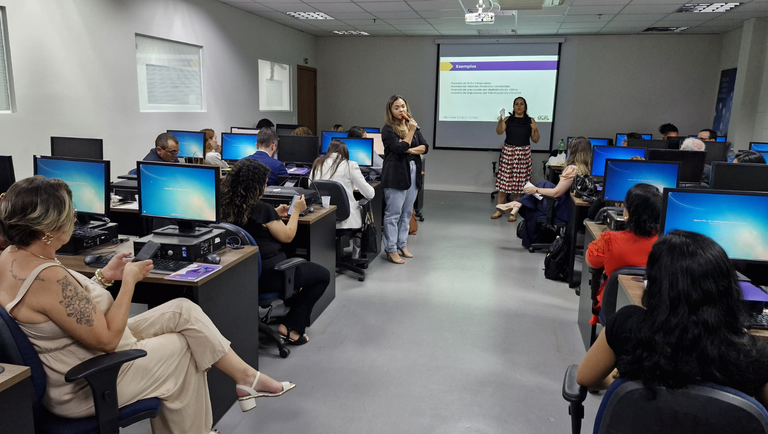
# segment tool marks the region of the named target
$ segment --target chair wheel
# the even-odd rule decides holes
[[[535,249],[532,247],[531,247],[527,250],[531,253],[535,253]]]
[[[290,354],[290,349],[286,348],[282,348],[284,349],[280,349],[279,354],[281,358],[287,358]]]
[[[578,288],[576,289],[575,290],[575,294],[578,296],[580,296],[580,289]]]
[[[362,276],[358,276],[358,281],[362,282],[365,281],[365,277],[363,274]]]
[[[365,269],[367,269],[369,264],[367,263],[363,263],[365,264],[361,264],[360,267],[360,268]]]

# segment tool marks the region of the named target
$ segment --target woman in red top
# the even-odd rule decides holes
[[[658,238],[658,228],[660,217],[662,197],[660,191],[654,186],[640,182],[629,189],[625,197],[624,217],[627,224],[627,229],[619,232],[606,231],[588,246],[586,257],[587,265],[592,268],[603,268],[607,279],[616,269],[633,266],[638,267],[645,267],[652,247]],[[601,303],[605,281],[598,292],[598,301]],[[599,321],[597,316],[593,316],[589,324],[596,325]]]

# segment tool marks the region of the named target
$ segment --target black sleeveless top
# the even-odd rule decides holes
[[[506,134],[505,143],[512,146],[529,146],[532,132],[530,121],[525,118],[519,118],[512,116],[510,116],[505,123],[506,125]]]

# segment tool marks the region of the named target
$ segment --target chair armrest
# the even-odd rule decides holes
[[[65,375],[66,382],[73,382],[105,371],[110,369],[119,368],[125,363],[146,356],[147,352],[143,350],[136,349],[132,350],[126,350],[97,356],[80,363],[69,370]]]
[[[284,292],[282,299],[290,298],[294,292],[294,277],[297,266],[308,261],[302,258],[289,258],[277,264],[274,268],[277,271],[283,272],[283,276],[284,282],[283,286]]]
[[[274,268],[277,271],[285,271],[291,269],[295,269],[299,264],[307,262],[304,258],[290,258],[285,260],[278,263]]]
[[[364,207],[370,202],[370,200],[365,198],[362,198],[357,202],[359,206]]]
[[[576,381],[576,377],[578,365],[574,364],[569,366],[566,370],[563,382],[562,393],[564,399],[571,403],[582,403],[586,398],[587,392],[587,388],[579,385]]]

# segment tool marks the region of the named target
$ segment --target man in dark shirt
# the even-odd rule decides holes
[[[172,162],[178,163],[179,143],[176,137],[169,133],[162,133],[155,139],[155,148],[151,150],[143,159],[143,161]]]
[[[267,186],[278,185],[278,176],[289,176],[286,166],[274,157],[277,150],[277,145],[278,137],[272,129],[266,128],[259,131],[257,142],[257,152],[245,158],[258,160],[267,166],[270,170]]]

